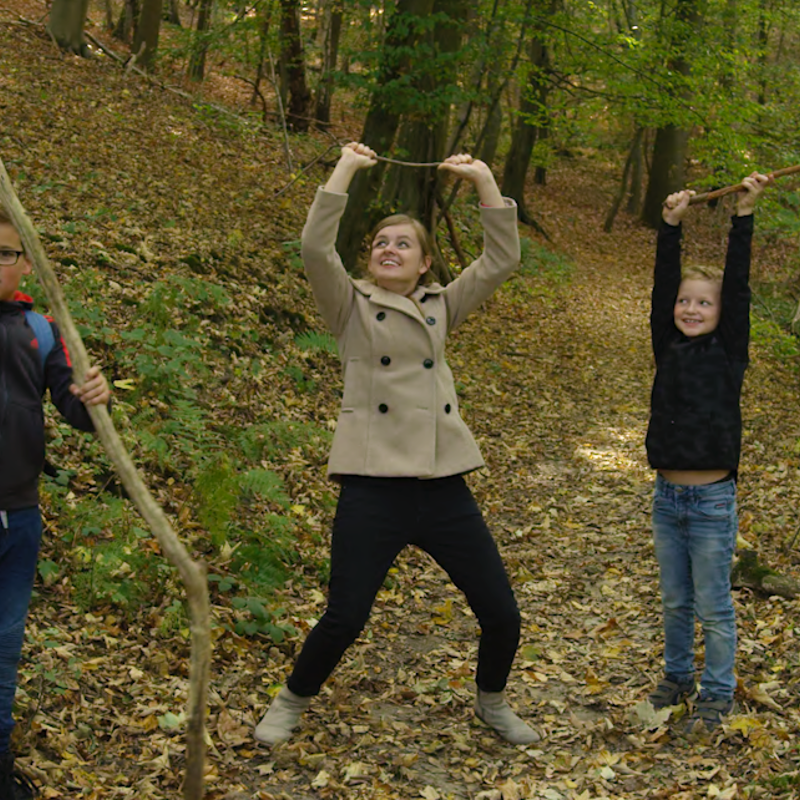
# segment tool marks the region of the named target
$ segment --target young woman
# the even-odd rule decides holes
[[[400,214],[380,222],[371,241],[369,268],[372,280],[351,280],[335,250],[338,223],[346,205],[348,188],[357,171],[375,165],[375,153],[362,143],[347,144],[326,186],[318,190],[302,235],[302,257],[320,312],[336,338],[344,371],[344,395],[329,462],[329,474],[342,484],[333,530],[328,608],[308,637],[286,686],[282,688],[254,732],[257,739],[270,745],[289,738],[301,715],[367,621],[375,597],[397,554],[408,545],[416,545],[431,555],[464,593],[481,626],[475,713],[510,743],[538,742],[540,736],[511,710],[503,693],[519,639],[520,618],[516,602],[495,543],[462,475],[484,465],[478,446],[460,416],[453,377],[444,355],[446,335],[487,299],[516,268],[520,255],[515,203],[502,197],[488,165],[467,155],[453,155],[439,167],[474,183],[480,198],[485,238],[484,253],[449,286],[420,283],[432,264],[431,237],[419,222]]]

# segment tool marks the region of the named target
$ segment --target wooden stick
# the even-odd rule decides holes
[[[149,525],[165,556],[176,567],[185,586],[190,615],[191,647],[187,717],[187,763],[183,792],[185,800],[201,800],[203,793],[204,769],[206,750],[205,725],[211,654],[209,595],[204,565],[193,560],[171,526],[163,511],[153,498],[114,427],[107,408],[99,405],[89,405],[88,410],[98,435],[126,490],[142,516]],[[88,355],[69,311],[58,279],[45,253],[38,235],[19,200],[0,157],[0,200],[18,232],[43,288],[72,358],[76,382],[81,382],[90,365]]]
[[[693,205],[722,197],[732,193],[736,193],[746,191],[744,184],[740,183],[735,185],[695,195],[689,200],[689,205]],[[800,165],[794,166],[778,170],[768,174],[771,179],[782,177],[800,172]]]

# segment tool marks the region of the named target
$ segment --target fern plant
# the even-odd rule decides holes
[[[317,352],[326,352],[334,355],[338,355],[338,347],[335,339],[329,332],[306,331],[295,336],[295,343],[302,351]]]

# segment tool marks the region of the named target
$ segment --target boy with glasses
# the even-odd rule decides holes
[[[43,466],[45,445],[42,397],[47,388],[55,405],[71,425],[81,430],[92,431],[93,425],[86,406],[109,403],[110,392],[105,379],[96,367],[89,368],[81,387],[73,383],[71,360],[55,324],[32,312],[32,299],[18,290],[22,277],[31,272],[32,266],[8,213],[0,205],[0,799],[5,800],[26,800],[35,796],[33,785],[14,769],[14,757],[9,746],[13,725],[12,710],[26,618],[33,585],[42,527],[38,501],[38,480]]]

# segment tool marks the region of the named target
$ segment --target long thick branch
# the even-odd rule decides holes
[[[89,406],[89,411],[98,435],[126,490],[153,533],[167,558],[177,569],[185,586],[190,614],[191,640],[191,654],[189,680],[187,743],[187,770],[184,785],[184,799],[199,800],[203,794],[203,776],[206,750],[205,724],[210,667],[210,608],[205,569],[203,565],[194,561],[172,528],[163,511],[154,500],[115,429],[107,409],[103,406]],[[50,306],[71,354],[77,382],[81,382],[90,365],[87,353],[67,306],[61,287],[45,253],[38,236],[15,192],[3,162],[0,158],[0,201],[8,213],[21,238],[47,296]]]

